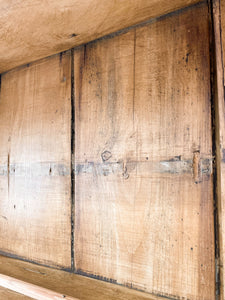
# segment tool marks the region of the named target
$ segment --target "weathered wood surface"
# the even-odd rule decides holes
[[[4,72],[15,67],[71,48],[117,31],[124,28],[144,21],[185,7],[201,1],[202,0],[131,0],[116,1],[100,0],[65,0],[61,1],[57,0],[44,1],[34,0],[28,0],[24,1],[20,0],[13,1],[7,0],[0,0],[0,73]]]
[[[0,274],[10,276],[31,284],[34,284],[61,294],[65,294],[83,300],[132,300],[159,300],[163,298],[148,295],[150,294],[140,292],[116,285],[74,274],[54,269],[36,265],[30,263],[17,260],[1,256],[0,257]],[[1,297],[1,290],[0,295]]]
[[[1,176],[0,185],[0,250],[9,253],[45,264],[69,268],[71,264],[71,240],[70,171],[70,150],[71,140],[70,129],[71,107],[70,103],[71,99],[71,59],[70,52],[65,54],[56,56],[7,73],[2,76],[0,107],[0,137],[1,141],[0,150]]]
[[[211,171],[212,149],[211,110],[208,10],[207,5],[203,5],[158,21],[113,38],[98,41],[76,49],[74,55],[75,77],[75,246],[75,268],[80,273],[103,278],[174,299],[209,300],[215,299],[215,278],[213,204],[213,188]],[[202,172],[202,161],[209,163],[206,173]]]

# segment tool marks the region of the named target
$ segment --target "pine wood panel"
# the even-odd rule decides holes
[[[71,48],[96,39],[105,35],[147,20],[200,2],[202,0],[175,0],[171,1],[163,0],[127,0],[119,1],[97,0],[65,0],[61,1],[57,0],[46,1],[32,0],[20,1],[0,0],[0,73],[4,72],[15,67]]]
[[[215,275],[213,219],[212,170],[212,142],[211,119],[208,8],[203,5],[130,31],[125,34],[86,45],[76,50],[74,55],[75,75],[75,191],[75,265],[77,272],[103,278],[167,297],[176,299],[209,300],[215,299],[214,279]]]
[[[62,55],[55,56],[23,68],[17,69],[2,76],[0,110],[0,162],[0,250],[27,259],[37,261],[41,263],[69,268],[71,263],[71,228],[70,221],[71,217],[70,194],[70,150],[71,146],[70,133],[71,96],[70,52]]]
[[[49,289],[58,293],[67,295],[83,300],[132,300],[162,300],[162,298],[153,296],[148,294],[113,284],[101,281],[54,269],[36,265],[30,263],[9,258],[0,255],[0,274],[2,274],[13,277],[28,283],[37,285],[44,288]]]

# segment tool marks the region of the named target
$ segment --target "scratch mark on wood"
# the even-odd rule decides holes
[[[38,271],[39,270],[33,270],[28,268],[24,268],[24,270],[31,272],[36,273],[43,275],[46,275],[46,273]]]

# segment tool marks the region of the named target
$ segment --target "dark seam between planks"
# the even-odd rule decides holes
[[[74,272],[69,268],[65,268],[61,266],[55,264],[49,265],[50,262],[46,261],[46,263],[41,263],[37,261],[29,259],[27,259],[24,257],[9,253],[8,252],[0,251],[0,255],[7,257],[13,260],[20,260],[20,261],[36,265],[36,266],[45,267],[51,270],[60,270],[67,273],[83,276],[84,277],[93,279],[119,286],[124,288],[128,288],[132,291],[133,290],[140,292],[141,292],[145,295],[154,296],[159,297],[163,299],[174,300],[183,300],[183,298],[178,296],[173,295],[169,295],[153,292],[146,292],[145,290],[134,287],[130,288],[130,284],[121,284],[116,281],[118,280],[116,280],[101,276],[85,272],[79,269],[74,271]],[[39,272],[41,276],[48,276],[48,274],[41,272]],[[22,269],[23,267],[22,265],[17,268]],[[2,274],[8,274],[7,272],[3,272]],[[192,300],[187,298],[186,298],[185,300]],[[1,265],[0,267],[0,274],[1,272]],[[29,269],[25,269],[25,270],[30,271]],[[38,273],[38,270],[37,272],[34,273]]]
[[[214,216],[214,231],[215,263],[215,299],[219,300],[220,296],[221,274],[219,266],[220,257],[219,226],[218,203],[219,200],[218,195],[218,170],[217,165],[220,161],[220,157],[219,153],[220,149],[217,149],[216,141],[219,136],[219,130],[218,125],[215,120],[218,119],[218,106],[216,96],[218,97],[217,91],[218,87],[217,86],[216,73],[217,69],[216,64],[216,45],[215,36],[213,4],[214,0],[209,0],[208,6],[209,8],[209,33],[210,37],[209,42],[210,42],[209,46],[210,54],[210,77],[211,99],[211,113],[212,135],[212,152],[215,159],[213,163],[213,204],[214,212],[213,210]]]
[[[71,53],[71,268],[72,272],[73,272],[75,268],[74,259],[74,234],[75,214],[75,177],[74,166],[73,162],[75,154],[75,113],[74,84],[74,51],[72,48]]]
[[[118,283],[116,279],[113,279],[98,275],[83,271],[84,270],[79,269],[77,270],[76,270],[75,274],[86,277],[101,281],[109,283],[123,287],[130,288],[128,289],[133,290],[144,293],[145,295],[159,297],[159,300],[161,299],[176,300],[190,300],[192,299],[182,297],[175,295],[163,294],[154,291],[150,292],[147,292],[146,290],[139,288],[138,288],[134,286],[130,284],[132,283]]]
[[[25,257],[18,255],[10,253],[6,251],[0,250],[0,255],[16,260],[17,260],[29,263],[42,267],[46,267],[50,269],[52,269],[61,270],[69,273],[73,273],[72,272],[70,268],[66,268],[60,265],[54,263],[54,262],[42,259],[43,262],[33,259],[29,259]],[[1,272],[1,264],[0,266],[0,274]]]

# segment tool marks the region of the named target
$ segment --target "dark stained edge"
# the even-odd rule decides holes
[[[75,104],[74,83],[74,51],[72,48],[71,53],[71,269],[73,273],[75,267],[74,260],[75,255],[74,254],[74,237],[75,211],[75,177],[74,166],[73,162],[75,153]]]
[[[45,260],[41,260],[43,261],[43,263],[36,260],[28,259],[22,256],[21,256],[4,251],[0,250],[0,255],[13,259],[14,259],[34,264],[34,265],[46,267],[51,269],[55,269],[63,271],[70,273],[71,273],[71,269],[70,268],[66,268],[60,265],[55,264],[50,261]]]
[[[133,106],[132,108],[133,112],[133,124],[134,124],[135,108],[135,94],[136,90],[135,92],[136,85],[135,87],[136,82],[135,84],[136,78],[136,39],[137,41],[136,32],[136,28],[134,28],[134,50],[133,48],[134,53],[133,66],[133,104],[132,102]]]
[[[103,276],[97,275],[87,272],[80,270],[82,269],[77,269],[74,273],[81,276],[109,283],[123,287],[130,288],[128,289],[133,290],[144,293],[147,295],[155,297],[159,297],[159,299],[178,300],[182,300],[185,298],[173,295],[163,294],[151,292],[147,292],[143,289],[138,288],[130,284],[131,283],[125,284],[118,283],[117,280],[109,278]],[[184,299],[187,300],[192,300],[190,299]]]
[[[183,298],[181,298],[177,296],[170,297],[170,295],[155,293],[145,292],[147,291],[134,287],[131,288],[129,284],[121,284],[119,283],[115,280],[105,277],[96,275],[79,270],[72,272],[70,268],[65,268],[56,265],[53,267],[46,264],[40,263],[36,261],[26,259],[26,258],[8,253],[3,251],[0,251],[0,256],[3,256],[13,260],[16,262],[16,260],[23,261],[23,262],[32,264],[41,267],[45,267],[52,270],[53,269],[72,274],[77,275],[88,278],[108,283],[119,286],[125,288],[127,288],[132,291],[133,290],[143,293],[146,295],[155,297],[159,297],[159,300],[161,299],[176,300],[183,300]],[[41,271],[41,273],[39,270],[40,276],[45,276],[46,274],[45,273]],[[192,300],[190,299],[184,299],[186,300]],[[20,280],[22,279],[17,278]],[[6,273],[1,273],[4,274]]]
[[[47,283],[49,278],[54,270],[48,266],[36,264],[28,261],[21,261],[26,264],[20,264],[22,262],[17,258],[7,257],[8,261],[5,263],[10,265],[9,274],[4,264],[3,272],[0,271],[0,274],[8,276],[29,283],[45,288],[48,288],[48,286],[42,284],[35,284],[39,281],[34,282],[34,279],[36,279],[45,277]],[[102,284],[103,282],[108,283],[109,294],[111,293],[110,288],[113,287],[115,288],[112,291],[114,299],[118,292],[123,294],[125,297],[119,299],[130,299],[130,295],[133,295],[128,293],[128,298],[126,298],[126,291],[128,292],[137,291],[143,294],[139,296],[147,297],[148,300],[153,299],[150,297],[154,297],[154,299],[163,300],[163,299],[176,300],[185,300],[182,298],[172,298],[168,295],[162,295],[158,294],[158,295],[151,293],[147,293],[137,289],[130,289],[128,285],[117,284],[118,288],[122,288],[124,290],[116,289],[114,284],[105,278],[105,280],[97,280]],[[97,282],[95,276],[88,276],[76,273],[69,272],[65,272],[65,274],[70,274],[70,276],[75,275],[79,277],[83,277],[90,280],[91,278]],[[23,271],[28,272],[32,272],[36,278],[31,280],[23,277]],[[65,289],[65,295],[74,297],[75,295],[71,293],[67,294]],[[12,266],[15,266],[16,270],[16,274],[14,276]],[[106,286],[102,285],[105,291],[106,290]],[[62,291],[58,291],[55,292],[62,294]],[[1,270],[1,256],[0,258],[0,268]],[[74,283],[77,277],[73,277]],[[136,295],[135,299],[139,299],[138,295]],[[37,265],[38,269],[35,268],[34,265]],[[16,265],[18,261],[20,265]],[[91,284],[91,281],[86,282]],[[47,272],[49,268],[50,273]],[[48,269],[42,269],[46,267]],[[61,271],[56,269],[55,271]],[[90,292],[90,287],[88,287],[88,288]],[[106,297],[107,297],[108,293],[106,293]],[[192,300],[190,299],[184,299],[187,300]],[[3,258],[6,256],[4,254]],[[19,270],[19,275],[17,274]],[[50,290],[55,290],[50,288]],[[62,270],[62,272],[64,271],[66,270]],[[108,298],[104,298],[107,300]],[[81,284],[84,286],[86,285]],[[134,299],[134,297],[131,298]],[[53,274],[54,277],[54,272]],[[27,278],[27,273],[26,276]],[[21,277],[22,274],[22,279]]]
[[[218,188],[219,180],[218,176],[219,172],[218,166],[220,163],[220,149],[218,149],[217,141],[219,138],[219,130],[217,120],[219,120],[218,109],[218,97],[217,76],[216,53],[216,48],[215,25],[213,5],[214,5],[214,0],[208,0],[209,16],[209,23],[210,43],[209,47],[210,51],[210,68],[211,66],[210,74],[211,96],[211,111],[212,133],[212,152],[214,157],[213,166],[213,196],[214,218],[214,236],[215,258],[215,299],[219,300],[221,292],[221,283],[222,281],[220,267],[220,237],[219,214],[219,202],[220,200]]]

